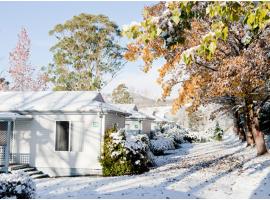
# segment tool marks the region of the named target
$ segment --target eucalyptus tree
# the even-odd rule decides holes
[[[83,13],[61,24],[57,24],[49,33],[50,35],[54,36],[56,40],[56,44],[50,49],[53,54],[53,61],[48,68],[48,73],[50,80],[54,85],[54,90],[97,90],[102,88],[109,80],[113,78],[122,67],[124,63],[123,59],[123,48],[120,44],[120,39],[121,37],[119,27],[106,16],[102,15],[95,15]]]

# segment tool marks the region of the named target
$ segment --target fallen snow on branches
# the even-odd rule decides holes
[[[21,172],[13,172],[10,174],[0,174],[0,198],[15,198],[24,199],[35,198],[36,187],[34,182],[33,182],[32,178],[25,173]]]

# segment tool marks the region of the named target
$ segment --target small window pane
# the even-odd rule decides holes
[[[56,139],[55,150],[58,151],[69,151],[69,121],[57,121],[56,124]]]

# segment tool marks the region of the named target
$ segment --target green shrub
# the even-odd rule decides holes
[[[147,143],[148,138],[147,138],[142,135],[134,136],[136,135],[130,135],[126,134],[124,130],[118,130],[114,127],[115,128],[109,129],[105,132],[103,150],[102,156],[100,160],[102,167],[102,171],[104,176],[115,176],[135,174],[140,174],[144,172],[149,170],[151,163],[148,158],[147,153],[148,144]]]
[[[223,136],[224,132],[223,129],[221,129],[218,122],[217,122],[214,130],[214,134],[212,138],[215,140],[220,141],[222,141]]]

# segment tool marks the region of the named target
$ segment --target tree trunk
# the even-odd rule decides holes
[[[246,135],[242,127],[239,129],[239,138],[242,142],[246,141]]]
[[[240,112],[238,111],[236,111],[234,115],[234,130],[236,134],[237,135],[238,135],[240,140],[244,142],[245,140],[246,142],[246,136],[243,128],[243,124],[241,123]]]
[[[239,125],[239,121],[238,112],[237,110],[234,114],[234,131],[236,135],[239,135],[239,130],[240,132],[239,127],[240,129]]]
[[[254,136],[255,141],[256,145],[257,153],[258,156],[267,153],[267,149],[264,137],[264,133],[260,130],[259,123],[258,114],[259,116],[259,108],[257,111],[253,113],[253,125],[252,125]]]
[[[252,132],[252,123],[250,114],[251,114],[250,110],[251,106],[250,108],[251,105],[246,103],[245,109],[246,119],[246,123],[247,129],[246,134],[247,146],[254,146],[255,144],[254,138]]]

